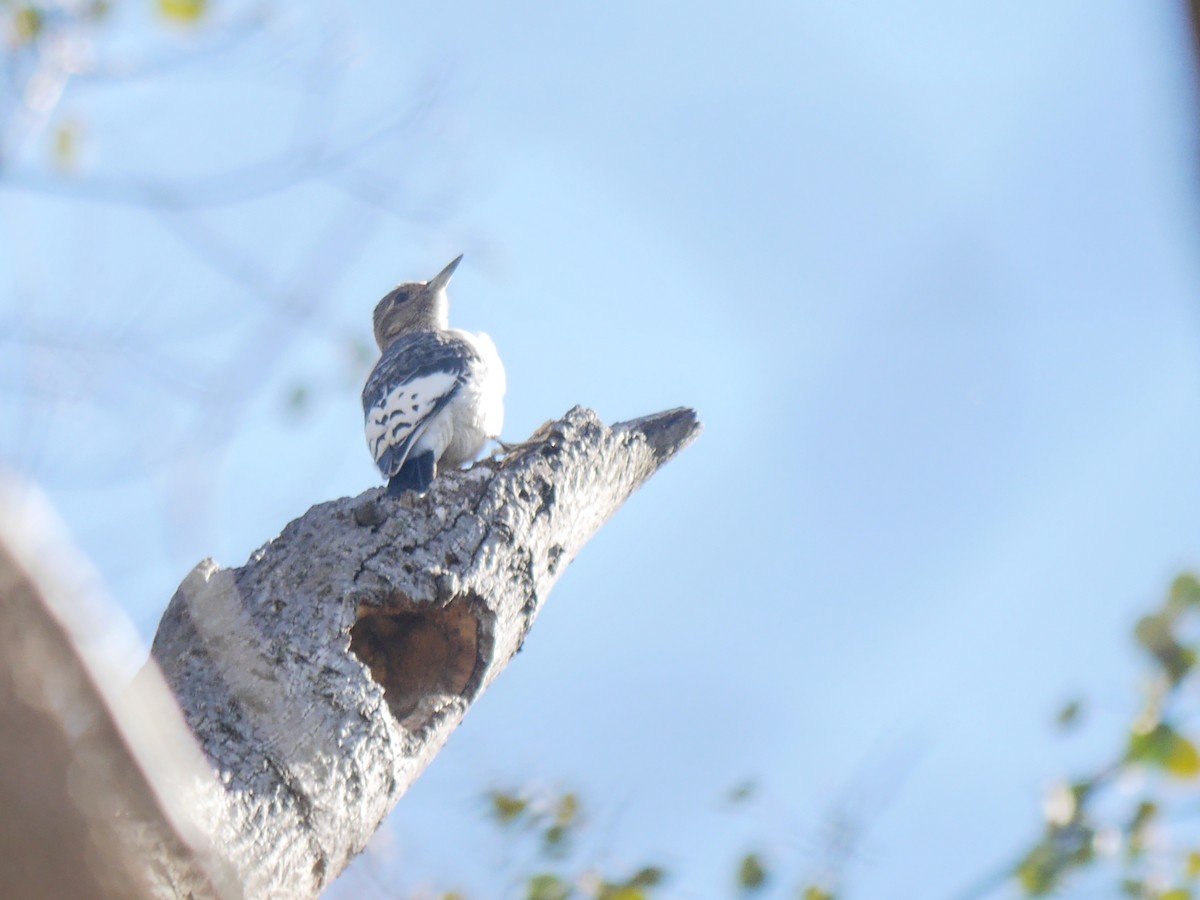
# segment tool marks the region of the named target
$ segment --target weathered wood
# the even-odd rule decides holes
[[[387,497],[381,489],[313,507],[238,569],[227,570],[205,560],[184,581],[162,618],[152,651],[224,790],[221,813],[211,817],[213,844],[220,848],[248,897],[314,898],[361,850],[386,814],[441,747],[465,712],[517,652],[558,576],[586,542],[638,486],[697,435],[700,427],[692,410],[671,411],[606,428],[589,410],[575,408],[505,457],[439,476],[425,496]],[[162,887],[180,893],[194,889],[194,874],[165,872]]]
[[[176,895],[180,890],[232,898],[240,895],[239,881],[207,843],[208,829],[196,816],[218,809],[219,792],[164,683],[152,666],[132,685],[126,685],[112,658],[122,652],[139,652],[137,642],[114,626],[113,614],[97,595],[87,565],[72,553],[47,505],[32,488],[0,479],[0,896],[18,898],[104,898],[124,900]],[[207,804],[202,792],[212,784]]]
[[[556,579],[586,541],[638,486],[699,433],[694,413],[681,409],[607,428],[590,411],[575,409],[505,457],[439,477],[425,497],[388,498],[381,489],[314,507],[238,569],[224,570],[205,560],[182,583],[161,621],[150,661],[131,686],[114,669],[111,620],[45,509],[28,490],[0,484],[0,809],[0,893],[4,896],[313,898],[345,867],[458,724],[466,710],[516,653]]]

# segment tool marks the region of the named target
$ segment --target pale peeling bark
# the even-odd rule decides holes
[[[186,578],[164,614],[152,651],[223,788],[222,809],[204,820],[247,897],[305,898],[317,896],[364,846],[389,810],[442,746],[468,708],[517,652],[557,578],[585,543],[629,495],[700,432],[692,410],[671,411],[607,428],[591,411],[576,408],[503,459],[438,476],[427,495],[388,498],[381,489],[315,506],[238,569],[224,570],[206,560]],[[196,890],[194,869],[160,869],[164,892]]]
[[[223,799],[165,684],[152,665],[130,686],[113,664],[123,657],[136,659],[144,652],[130,631],[123,631],[96,590],[96,581],[85,563],[73,553],[48,507],[34,489],[0,478],[0,897],[134,900],[193,892],[198,896],[239,896],[239,878],[208,842],[209,827],[201,819],[222,809]]]

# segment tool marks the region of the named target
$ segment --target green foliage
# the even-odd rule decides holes
[[[1196,655],[1194,650],[1179,643],[1174,630],[1182,610],[1169,604],[1159,613],[1146,616],[1139,621],[1135,629],[1135,637],[1138,643],[1153,656],[1161,666],[1171,684],[1177,684],[1190,672],[1196,661]]]
[[[82,141],[82,127],[77,121],[70,120],[59,123],[54,129],[52,159],[54,166],[61,172],[72,172],[76,170],[80,156],[80,148]]]
[[[658,886],[665,880],[666,876],[665,870],[657,866],[648,866],[639,870],[628,880],[628,886],[632,888],[641,888]]]
[[[612,887],[604,886],[597,896],[599,900],[644,900],[648,895],[641,891],[635,888],[625,887]]]
[[[1049,895],[1059,890],[1071,873],[1091,862],[1094,857],[1093,842],[1094,830],[1080,823],[1074,822],[1064,827],[1050,826],[1041,841],[1033,847],[1017,865],[1014,873],[1017,882],[1028,897],[1040,897]]]
[[[1073,699],[1067,703],[1060,709],[1055,718],[1056,724],[1065,731],[1078,726],[1082,715],[1083,707],[1082,701],[1078,699]]]
[[[566,855],[570,849],[570,841],[575,829],[581,822],[581,810],[579,798],[576,794],[568,792],[562,795],[556,802],[552,821],[542,830],[542,838],[546,854],[560,858]]]
[[[527,887],[526,896],[527,900],[566,900],[572,896],[573,892],[572,886],[553,873],[541,873],[530,877]]]
[[[999,876],[1026,897],[1069,895],[1074,880],[1085,872],[1097,879],[1111,878],[1108,894],[1138,900],[1200,900],[1200,832],[1196,827],[1194,793],[1200,779],[1200,678],[1196,677],[1197,643],[1200,638],[1200,579],[1187,572],[1173,581],[1162,604],[1137,621],[1132,637],[1149,662],[1149,676],[1140,706],[1134,710],[1122,743],[1108,762],[1085,776],[1056,785],[1047,796],[1040,833]],[[647,864],[626,879],[614,878],[580,853],[579,835],[587,825],[580,796],[570,792],[543,796],[494,790],[488,796],[491,817],[505,833],[535,845],[538,864],[521,880],[527,900],[652,900],[668,876],[662,867]],[[759,851],[746,852],[736,863],[732,887],[738,894],[755,896],[780,879]],[[793,896],[803,900],[838,900],[842,892],[826,877],[799,886]],[[749,806],[759,789],[748,780],[732,788],[721,799],[725,807]],[[1056,714],[1055,723],[1065,731],[1078,727],[1085,704],[1073,698]],[[979,890],[962,897],[991,898],[1000,882],[990,875]],[[837,863],[826,876],[838,874]]]
[[[1160,769],[1177,778],[1192,778],[1200,771],[1200,754],[1193,742],[1179,733],[1167,723],[1159,723],[1147,732],[1140,732],[1135,728],[1131,735],[1126,756],[1127,762],[1140,763]]]
[[[1177,829],[1181,820],[1181,787],[1191,792],[1200,773],[1200,756],[1196,732],[1188,729],[1196,722],[1196,637],[1200,632],[1200,580],[1189,572],[1174,579],[1162,604],[1139,619],[1132,636],[1151,664],[1142,704],[1134,713],[1123,748],[1110,763],[1070,785],[1057,787],[1046,800],[1044,833],[1012,869],[1012,879],[1026,897],[1040,897],[1068,891],[1073,877],[1086,870],[1111,870],[1119,894],[1138,900],[1187,900],[1193,896],[1191,883],[1200,878],[1200,853],[1159,838]],[[1073,726],[1079,717],[1080,701],[1072,701],[1056,716],[1059,726]],[[1112,789],[1118,780],[1128,787],[1121,793]]]
[[[0,54],[13,64],[13,73],[17,74],[13,93],[19,102],[28,102],[28,95],[38,79],[34,75],[18,74],[46,69],[56,70],[64,65],[64,47],[70,47],[69,64],[62,74],[86,76],[94,56],[105,56],[95,52],[93,44],[104,37],[108,25],[113,21],[111,0],[73,0],[69,3],[46,0],[0,0]],[[85,130],[83,120],[64,114],[60,94],[52,100],[39,99],[38,104],[49,102],[49,107],[38,111],[46,120],[44,147],[48,166],[59,175],[73,175],[79,173]],[[208,15],[208,0],[156,0],[147,8],[170,25],[194,26]]]
[[[110,0],[95,0],[71,4],[66,6],[34,2],[15,2],[11,0],[0,0],[0,32],[6,36],[8,46],[16,51],[36,51],[40,41],[48,32],[51,22],[74,25],[94,25],[107,19],[111,9]]]
[[[500,824],[505,825],[519,821],[528,812],[528,804],[527,800],[517,795],[498,791],[493,791],[488,794],[490,800],[492,817]]]
[[[1127,841],[1126,851],[1127,859],[1131,862],[1136,861],[1141,855],[1145,849],[1149,831],[1158,813],[1158,807],[1155,803],[1145,800],[1139,803],[1126,829]]]
[[[188,26],[195,25],[203,19],[208,11],[207,0],[158,0],[157,7],[159,14],[172,23]]]
[[[525,900],[651,900],[662,897],[669,880],[668,870],[660,864],[645,864],[625,877],[616,876],[597,856],[594,843],[588,841],[589,824],[583,800],[576,792],[495,789],[485,793],[486,813],[500,834],[512,842],[506,857],[516,861],[508,877]],[[785,877],[773,868],[761,849],[747,852],[736,859],[725,896],[765,896],[774,883],[787,888]],[[840,863],[827,863],[820,878],[812,878],[791,888],[797,900],[839,900],[840,894],[833,888]],[[731,814],[746,814],[758,789],[754,782],[745,780],[720,796],[717,803]]]
[[[30,4],[19,6],[12,14],[12,26],[11,31],[13,43],[18,46],[35,42],[41,34],[45,24],[45,15],[41,8],[35,5]]]
[[[581,807],[578,796],[574,793],[569,792],[562,795],[557,802],[555,815],[557,824],[564,827],[571,826],[579,820]]]
[[[656,865],[644,865],[627,878],[616,877],[585,856],[579,849],[579,839],[588,826],[581,799],[575,792],[543,793],[491,790],[486,797],[490,817],[497,827],[519,844],[513,851],[532,851],[537,868],[534,874],[521,876],[526,900],[565,900],[577,897],[598,900],[653,900],[655,890],[667,880],[666,869]]]
[[[746,854],[742,859],[738,867],[737,876],[737,882],[739,889],[743,892],[751,892],[756,891],[764,887],[768,879],[768,873],[760,854],[751,852]]]
[[[729,791],[726,797],[727,802],[731,804],[739,804],[744,803],[753,798],[757,791],[757,784],[751,780],[747,780],[737,785]]]
[[[557,823],[546,828],[542,834],[546,851],[552,855],[561,856],[566,852],[569,829]]]
[[[1174,608],[1193,607],[1200,607],[1200,580],[1193,573],[1183,573],[1175,579],[1170,590],[1170,603]]]

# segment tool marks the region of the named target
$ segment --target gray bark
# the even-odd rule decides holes
[[[151,804],[123,803],[122,815],[149,873],[148,892],[158,896],[315,897],[346,867],[462,719],[464,713],[518,651],[554,583],[583,545],[632,492],[699,433],[692,410],[671,411],[607,428],[589,411],[575,408],[505,457],[439,476],[426,495],[389,498],[381,490],[314,506],[237,570],[202,561],[183,582],[162,618],[151,652],[215,777],[175,779],[175,791],[190,818],[186,834]],[[151,664],[138,682],[154,686],[159,674]]]

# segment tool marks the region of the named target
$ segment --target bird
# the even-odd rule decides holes
[[[504,417],[505,372],[493,341],[484,333],[473,334],[449,327],[447,285],[463,257],[458,256],[428,282],[402,283],[380,299],[373,314],[374,336],[382,354],[367,378],[362,394],[367,445],[387,483],[387,494],[398,497],[406,491],[425,492],[441,467],[457,467],[475,458],[491,438],[498,440]]]

